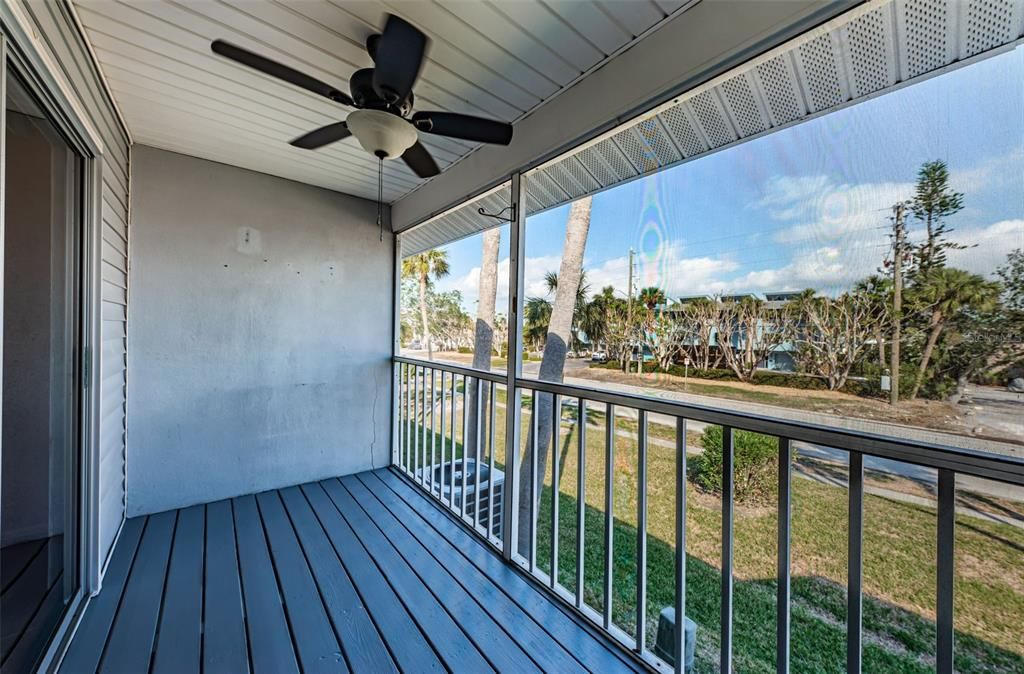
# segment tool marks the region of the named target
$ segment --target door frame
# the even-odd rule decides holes
[[[99,542],[99,463],[101,324],[101,289],[103,146],[100,137],[64,76],[19,4],[16,0],[0,2],[0,95],[5,99],[0,114],[0,320],[3,306],[3,264],[6,152],[4,141],[6,125],[6,80],[8,68],[13,68],[75,152],[82,158],[78,205],[80,209],[79,342],[76,347],[81,388],[78,394],[78,481],[77,486],[78,516],[75,523],[79,548],[77,558],[77,588],[39,663],[39,671],[53,671],[71,639],[91,596],[100,592],[102,560]],[[0,395],[2,391],[2,362],[0,358]],[[0,355],[4,345],[0,329]],[[0,457],[3,450],[0,438]]]

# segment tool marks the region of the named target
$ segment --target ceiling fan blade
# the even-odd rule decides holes
[[[421,178],[427,178],[435,176],[439,174],[440,170],[436,163],[424,146],[420,142],[416,142],[402,154],[402,158],[409,167]]]
[[[513,126],[508,123],[456,113],[421,111],[413,114],[411,121],[418,130],[429,133],[466,140],[491,144],[508,145],[511,141],[513,133]]]
[[[314,130],[291,141],[290,144],[296,147],[304,149],[316,149],[326,145],[346,138],[352,135],[345,121],[331,124]]]
[[[353,101],[350,96],[323,82],[290,67],[254,53],[236,45],[218,39],[211,43],[211,48],[214,53],[259,71],[335,101],[344,105],[353,106]]]
[[[378,95],[390,103],[404,101],[410,93],[419,75],[428,41],[427,36],[417,28],[403,19],[394,15],[389,15],[384,30],[377,42],[373,55],[375,63],[373,86]]]

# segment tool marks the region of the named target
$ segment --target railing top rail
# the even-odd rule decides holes
[[[507,384],[507,377],[505,374],[475,369],[470,367],[466,367],[444,362],[431,361],[401,356],[393,356],[394,362],[447,371],[453,373],[502,384]]]
[[[609,391],[575,385],[530,379],[517,379],[516,385],[520,388],[627,407],[786,438],[822,446],[911,463],[925,467],[938,469],[945,468],[956,472],[1024,486],[1024,458],[920,441],[889,437],[855,430],[832,428],[812,423],[772,418],[758,414],[725,410],[702,405]]]

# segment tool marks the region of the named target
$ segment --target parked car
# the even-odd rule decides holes
[[[591,363],[599,363],[603,364],[608,362],[608,357],[606,352],[602,350],[594,350],[591,355]]]

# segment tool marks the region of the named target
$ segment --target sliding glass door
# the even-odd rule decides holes
[[[5,65],[3,148],[2,304],[2,445],[0,547],[2,584],[0,632],[2,671],[30,671],[38,664],[81,588],[82,425],[81,402],[83,387],[82,255],[83,245],[83,160],[21,73]]]

